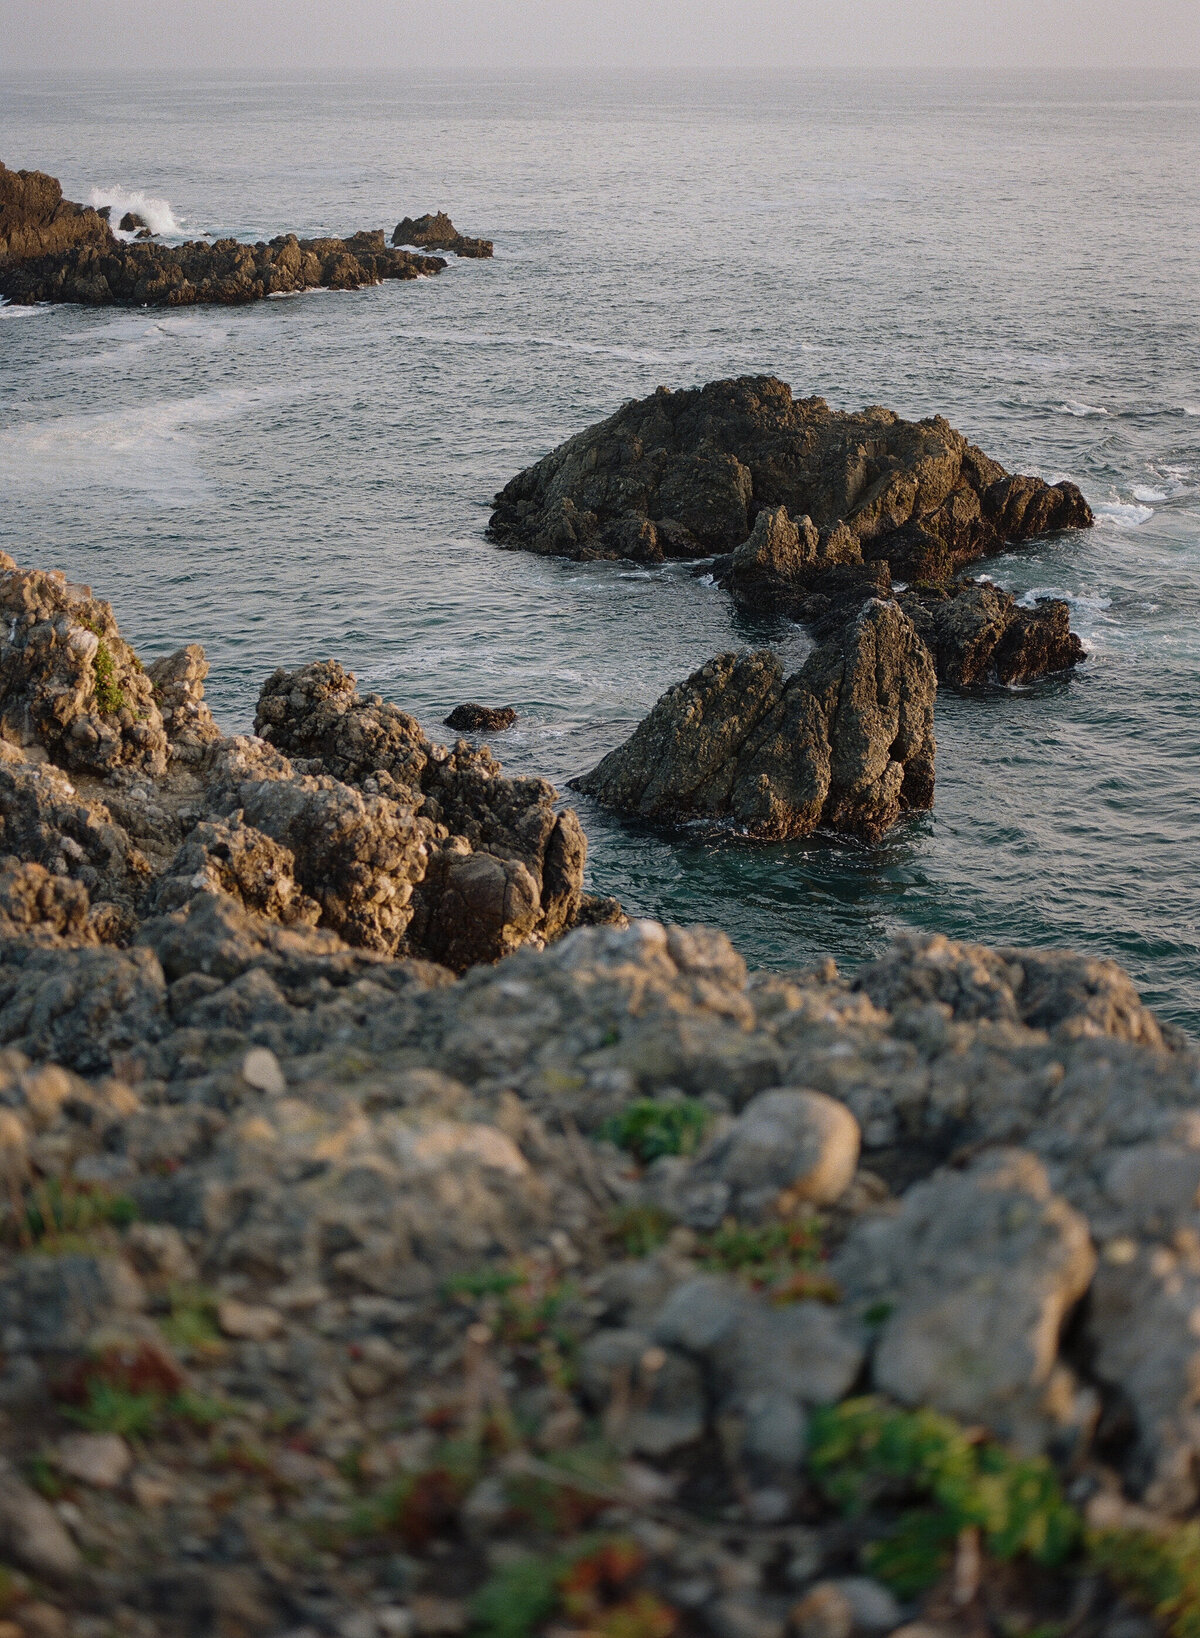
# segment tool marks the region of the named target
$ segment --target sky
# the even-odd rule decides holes
[[[374,69],[756,69],[863,68],[879,71],[942,67],[1052,69],[1200,69],[1200,0],[0,0],[0,74],[52,70],[83,72],[190,70],[203,74],[280,73]]]

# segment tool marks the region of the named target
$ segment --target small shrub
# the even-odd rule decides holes
[[[698,1100],[686,1099],[671,1102],[649,1099],[636,1101],[604,1124],[600,1135],[632,1155],[644,1166],[663,1156],[690,1155],[697,1149],[712,1118],[709,1109]]]
[[[483,1638],[529,1638],[556,1613],[559,1601],[558,1583],[563,1567],[558,1560],[529,1559],[503,1567],[491,1577],[475,1598],[472,1609],[475,1631]]]
[[[162,1413],[162,1398],[154,1392],[136,1393],[102,1380],[93,1379],[88,1386],[86,1397],[83,1405],[66,1407],[64,1415],[89,1432],[117,1433],[127,1438],[145,1437],[156,1430]]]
[[[116,714],[128,705],[127,697],[117,682],[115,661],[106,642],[101,637],[92,660],[93,667],[96,707],[103,714]]]
[[[882,1501],[911,1502],[892,1530],[867,1551],[871,1570],[903,1596],[912,1596],[930,1586],[949,1566],[955,1541],[965,1529],[978,1529],[987,1551],[1000,1561],[1026,1557],[1043,1566],[1058,1567],[1078,1545],[1081,1533],[1079,1516],[1063,1497],[1056,1472],[1045,1458],[1017,1459],[993,1442],[973,1440],[951,1419],[925,1409],[912,1412],[891,1410],[873,1398],[861,1398],[813,1413],[808,1464],[829,1498],[855,1513]]]
[[[601,1638],[669,1638],[677,1623],[676,1613],[648,1591],[629,1588],[644,1566],[644,1555],[635,1544],[621,1539],[579,1542],[573,1549],[548,1558],[524,1560],[500,1569],[477,1595],[473,1607],[474,1629],[480,1638],[529,1638],[556,1617],[564,1617],[573,1629]]]
[[[511,1269],[493,1268],[485,1268],[456,1275],[447,1280],[443,1288],[447,1296],[478,1300],[487,1296],[503,1296],[524,1283],[524,1275]]]
[[[1171,1638],[1200,1638],[1200,1523],[1193,1522],[1179,1526],[1163,1536],[1144,1531],[1118,1530],[1092,1533],[1088,1539],[1089,1556],[1093,1565],[1106,1573],[1110,1580],[1124,1593],[1149,1608],[1164,1625]]]

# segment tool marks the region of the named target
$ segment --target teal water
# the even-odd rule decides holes
[[[1092,656],[1074,679],[938,701],[938,804],[873,850],[827,840],[766,848],[708,834],[626,829],[581,798],[594,886],[646,914],[723,926],[753,963],[857,962],[903,925],[988,941],[1083,947],[1122,960],[1165,1016],[1200,1029],[1200,303],[1200,79],[1136,75],[1045,79],[366,80],[319,84],[0,81],[0,159],[57,173],[71,198],[146,192],[190,232],[351,231],[436,207],[497,242],[494,262],[453,264],[439,279],[220,311],[0,310],[0,545],[23,563],[62,567],[112,599],[124,630],[147,657],[198,639],[212,659],[211,703],[228,729],[249,727],[259,683],[277,665],[334,655],[437,732],[444,712],[465,698],[517,705],[520,725],[493,742],[508,767],[566,781],[618,741],[665,687],[722,648],[772,641],[799,660],[807,642],[795,628],[752,627],[686,570],[557,563],[499,551],[483,538],[490,497],[517,469],[630,396],[747,371],[769,371],[844,408],[880,401],[911,417],[943,412],[1006,465],[1079,482],[1099,513],[1095,531],[1026,548],[986,567],[1005,586],[1067,594]]]

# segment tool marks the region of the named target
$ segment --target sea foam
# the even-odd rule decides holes
[[[140,216],[155,236],[183,238],[186,230],[175,216],[167,199],[149,195],[141,190],[128,191],[119,187],[92,187],[87,202],[94,208],[99,209],[108,206],[110,211],[110,226],[117,237],[127,241],[134,238],[134,233],[121,233],[118,224],[128,211]]]

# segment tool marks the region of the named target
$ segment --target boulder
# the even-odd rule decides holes
[[[1060,1332],[1067,1314],[1087,1289],[1097,1264],[1086,1219],[1052,1192],[1044,1167],[1033,1155],[1017,1150],[988,1151],[963,1172],[944,1171],[909,1189],[898,1212],[866,1218],[856,1226],[829,1266],[854,1312],[882,1316],[871,1369],[876,1387],[904,1404],[930,1406],[971,1423],[982,1422],[1004,1437],[1035,1446],[1046,1436],[1042,1420],[1051,1414],[1040,1401],[1054,1373]]]
[[[932,806],[934,775],[933,705],[937,687],[931,658],[898,605],[872,599],[836,638],[814,652],[801,670],[785,681],[779,659],[771,652],[720,655],[662,697],[634,734],[573,786],[632,816],[671,821],[698,819],[725,820],[764,840],[804,837],[821,825],[870,841],[878,839],[904,812]]]
[[[628,557],[651,562],[733,552],[747,542],[765,509],[775,514],[733,578],[760,586],[789,565],[809,571],[814,559],[837,563],[882,558],[904,579],[942,580],[965,563],[1049,531],[1091,525],[1092,513],[1076,486],[1009,474],[939,416],[913,424],[878,406],[852,414],[833,410],[821,398],[795,400],[785,382],[763,376],[738,378],[675,392],[662,388],[573,437],[511,480],[496,497],[490,532],[501,545],[583,559]],[[795,524],[778,519],[780,507]]]
[[[0,162],[0,266],[28,258],[60,253],[71,247],[87,245],[109,247],[115,243],[106,220],[96,211],[64,200],[59,182],[45,173],[25,170],[11,171]]]
[[[395,246],[416,246],[423,250],[446,251],[463,258],[484,259],[492,257],[494,248],[491,240],[467,237],[459,233],[446,213],[440,211],[435,214],[427,214],[418,218],[404,217],[395,227],[390,242]]]
[[[210,667],[200,644],[190,644],[151,663],[146,668],[170,743],[171,756],[192,763],[203,754],[204,748],[220,737],[220,732],[204,699],[204,683]]]
[[[444,720],[445,725],[462,732],[500,732],[512,727],[517,722],[517,711],[512,707],[489,707],[474,703],[466,703],[455,708]]]
[[[1087,657],[1082,642],[1070,629],[1070,606],[1061,599],[1041,598],[1030,608],[1019,606],[1011,594],[989,582],[951,584],[943,588],[923,588],[902,592],[899,600],[934,656],[940,684],[964,688],[990,682],[1010,685],[1069,670]]]

